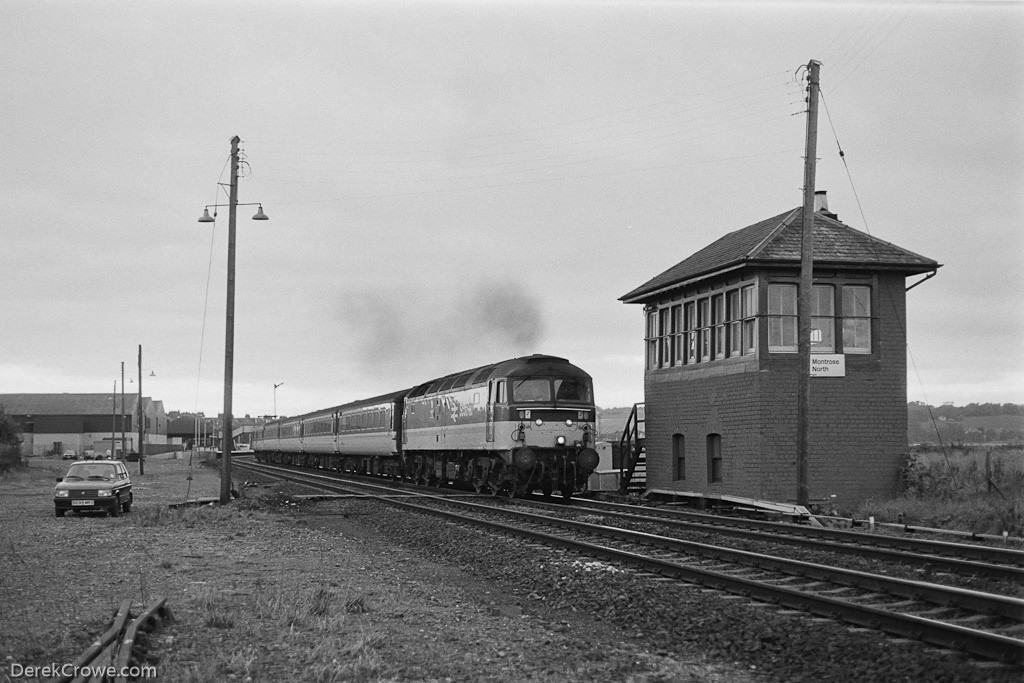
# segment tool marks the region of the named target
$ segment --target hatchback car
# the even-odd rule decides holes
[[[73,450],[65,450],[62,455],[62,459],[67,460],[77,460],[77,452]]]
[[[58,479],[54,491],[55,512],[57,517],[63,517],[67,511],[86,512],[105,512],[111,516],[118,516],[122,511],[129,512],[133,499],[132,487],[129,474],[124,464],[116,461],[80,461],[72,464],[64,477]]]

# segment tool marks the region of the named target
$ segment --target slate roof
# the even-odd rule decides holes
[[[800,263],[801,237],[803,208],[799,207],[726,235],[620,298],[624,303],[639,303],[651,295],[680,286],[718,272],[750,266],[770,267],[777,266],[792,267]],[[941,266],[937,262],[855,229],[822,212],[816,212],[814,218],[814,261],[816,266],[841,267],[902,272],[908,275],[930,272]]]
[[[121,414],[121,398],[119,393],[116,402],[112,404],[113,394],[76,394],[63,393],[59,394],[0,394],[0,403],[9,415],[112,415],[116,407],[117,414]],[[125,414],[134,414],[139,395],[126,393],[124,397]]]

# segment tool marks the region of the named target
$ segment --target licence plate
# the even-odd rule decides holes
[[[94,505],[94,501],[90,499],[84,499],[80,500],[76,499],[71,501],[72,506],[90,506]]]

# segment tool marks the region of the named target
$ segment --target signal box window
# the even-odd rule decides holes
[[[811,326],[811,351],[818,353],[833,353],[835,349],[835,313],[834,288],[829,285],[814,285],[812,290],[811,313],[812,317]]]
[[[842,286],[842,336],[843,352],[853,354],[868,354],[872,353],[871,338],[871,288],[867,286]]]
[[[770,352],[797,352],[797,322],[797,284],[768,284],[768,344]]]

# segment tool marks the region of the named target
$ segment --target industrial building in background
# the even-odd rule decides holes
[[[26,456],[59,455],[72,450],[79,458],[91,453],[101,457],[108,455],[116,458],[138,452],[139,434],[138,416],[140,397],[136,394],[121,395],[92,393],[77,394],[61,393],[57,394],[0,394],[0,404],[17,423],[22,431],[22,454]],[[155,446],[165,446],[168,442],[167,432],[168,420],[162,401],[143,396],[141,402],[146,452],[153,452]]]

